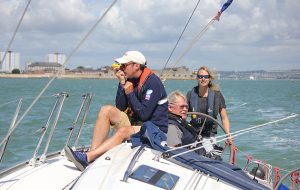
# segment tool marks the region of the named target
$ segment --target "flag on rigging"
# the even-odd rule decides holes
[[[214,20],[218,20],[219,22],[221,14],[228,8],[233,1],[234,0],[227,0],[227,2],[223,4],[223,5],[220,11],[218,11],[217,15],[212,19]]]

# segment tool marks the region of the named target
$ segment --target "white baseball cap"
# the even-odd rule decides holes
[[[120,58],[115,59],[114,61],[121,64],[124,64],[132,61],[133,62],[143,65],[146,65],[146,60],[144,56],[141,52],[137,51],[128,51]]]

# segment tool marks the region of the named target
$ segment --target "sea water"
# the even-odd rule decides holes
[[[48,152],[51,152],[63,149],[69,133],[69,128],[73,126],[83,98],[82,94],[89,93],[93,95],[88,115],[79,140],[79,144],[86,145],[90,144],[93,130],[93,126],[98,112],[101,106],[108,104],[114,104],[115,94],[117,90],[117,80],[77,79],[58,79],[49,87],[20,123],[12,134],[8,144],[2,161],[0,164],[0,170],[6,169],[17,163],[28,160],[32,157],[37,143],[41,135],[41,128],[45,126],[53,105],[56,99],[54,95],[61,92],[66,92],[70,95],[65,101]],[[260,125],[280,119],[285,118],[293,114],[300,114],[300,80],[221,80],[219,83],[221,91],[225,98],[227,107],[227,111],[231,126],[231,132],[237,131]],[[234,144],[238,147],[237,157],[239,166],[244,167],[247,155],[251,155],[254,159],[258,159],[288,171],[300,166],[300,116],[264,126],[234,138]],[[2,141],[8,130],[19,100],[22,96],[23,101],[18,120],[23,115],[25,111],[47,83],[49,79],[2,79],[0,81],[0,140]],[[166,80],[165,86],[168,93],[174,90],[179,90],[185,93],[197,84],[195,80]],[[81,124],[82,114],[75,128],[74,133],[76,135]],[[38,153],[42,154],[45,142]],[[44,141],[48,138],[49,130],[46,134]],[[75,139],[71,138],[71,145]],[[222,134],[220,130],[219,135]]]

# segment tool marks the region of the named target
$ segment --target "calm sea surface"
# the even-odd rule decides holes
[[[107,104],[114,104],[114,100],[117,87],[117,80],[75,80],[57,79],[53,83],[20,124],[13,133],[8,144],[2,163],[0,163],[0,170],[6,169],[14,164],[30,159],[41,134],[39,131],[46,123],[50,112],[54,103],[55,99],[52,95],[61,92],[68,92],[70,96],[66,100],[62,110],[61,117],[59,118],[56,130],[48,152],[52,152],[63,148],[67,138],[69,130],[68,129],[74,121],[83,99],[82,95],[88,92],[93,94],[90,110],[79,144],[90,144],[93,130],[93,126],[98,111],[101,106]],[[226,100],[228,111],[228,115],[230,119],[232,132],[262,124],[287,117],[295,113],[300,115],[300,81],[284,80],[257,81],[221,80],[219,83],[223,94]],[[239,150],[238,153],[238,163],[240,167],[244,167],[246,155],[251,154],[253,158],[266,161],[266,162],[284,169],[289,170],[300,166],[300,116],[273,124],[267,125],[252,132],[236,137],[234,141]],[[24,98],[22,107],[20,113],[21,116],[26,109],[48,81],[47,79],[0,79],[0,139],[1,142],[8,130],[16,108],[18,99],[22,97]],[[169,80],[165,82],[167,93],[177,89],[185,93],[195,85],[196,81],[186,80]]]

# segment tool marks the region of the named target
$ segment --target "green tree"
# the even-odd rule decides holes
[[[12,74],[20,74],[21,73],[20,70],[15,68],[15,69],[12,70]]]

